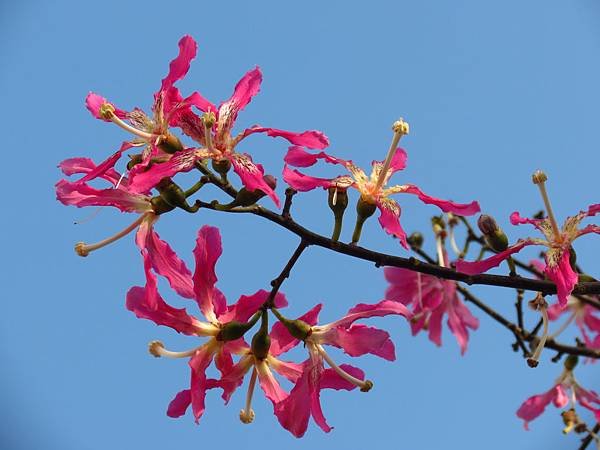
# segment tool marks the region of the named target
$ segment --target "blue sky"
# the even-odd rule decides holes
[[[93,119],[82,104],[91,89],[123,106],[148,108],[182,35],[191,34],[199,42],[199,53],[181,87],[184,92],[198,90],[215,103],[228,98],[239,77],[257,64],[265,74],[261,92],[239,117],[239,128],[257,123],[284,129],[321,129],[331,138],[331,152],[363,165],[384,157],[391,138],[390,124],[401,115],[411,124],[411,134],[402,142],[409,155],[408,169],[396,176],[398,183],[413,182],[433,195],[465,202],[475,199],[503,225],[512,240],[529,231],[510,227],[507,216],[516,209],[527,215],[541,208],[540,198],[529,178],[534,169],[543,168],[549,176],[549,191],[558,219],[599,201],[597,188],[600,51],[600,10],[596,1],[410,2],[206,2],[72,2],[58,0],[53,2],[27,1],[0,5],[0,42],[5,188],[1,239],[3,312],[0,316],[0,404],[2,448],[45,449],[164,448],[174,446],[242,446],[361,449],[392,444],[399,448],[576,448],[577,437],[562,437],[560,416],[552,408],[525,433],[513,412],[528,395],[547,390],[560,371],[546,353],[542,365],[533,371],[510,348],[511,336],[483,315],[464,358],[449,332],[439,350],[423,336],[411,337],[406,324],[397,318],[372,321],[392,333],[399,358],[394,364],[368,357],[355,361],[376,383],[371,393],[324,393],[324,412],[335,429],[327,435],[311,424],[304,440],[297,440],[279,427],[266,400],[257,395],[255,424],[243,427],[237,417],[244,400],[243,388],[225,408],[217,395],[208,395],[207,412],[198,427],[189,415],[174,421],[163,414],[171,397],[189,381],[185,361],[154,359],[145,350],[149,340],[160,339],[173,348],[190,348],[190,340],[137,319],[123,307],[127,288],[144,282],[139,252],[129,237],[82,260],[71,251],[75,241],[96,241],[125,226],[129,218],[107,210],[86,221],[90,211],[64,207],[55,201],[53,186],[60,176],[55,164],[70,156],[89,156],[98,160],[113,152],[127,136],[115,127]],[[226,216],[203,211],[195,216],[174,212],[159,223],[158,230],[190,263],[195,232],[203,223],[221,227],[225,253],[218,267],[220,286],[230,301],[268,285],[296,246],[296,239],[259,218]],[[310,247],[282,289],[290,301],[290,316],[324,301],[323,320],[334,320],[356,303],[380,301],[386,288],[381,271],[368,264]],[[328,234],[332,223],[321,191],[298,196],[293,212],[300,222],[319,232]],[[243,147],[280,179],[285,142],[254,136]],[[404,229],[426,231],[435,209],[410,198],[402,199]],[[409,254],[384,235],[373,218],[366,226],[363,245],[404,256]],[[493,288],[480,288],[474,290],[499,310],[512,313],[514,293]],[[582,264],[593,276],[598,240],[590,236],[575,246]],[[577,373],[583,384],[596,389],[597,367],[588,365]],[[433,250],[430,233],[425,246]],[[352,230],[349,219],[344,240]]]

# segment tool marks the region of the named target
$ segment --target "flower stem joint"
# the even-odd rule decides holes
[[[277,309],[273,308],[271,310],[280,322],[285,326],[288,331],[294,338],[304,341],[312,334],[312,330],[311,326],[307,323],[299,319],[293,320],[284,317]]]
[[[356,245],[360,239],[362,228],[366,220],[374,214],[377,208],[376,204],[365,200],[362,197],[358,200],[356,208],[357,214],[357,218],[355,227],[352,238],[352,243]]]
[[[193,213],[197,212],[200,207],[200,203],[197,203],[192,206],[188,204],[185,192],[175,183],[168,177],[162,179],[156,187],[159,192],[161,199],[173,208],[178,207],[188,212]]]
[[[261,323],[260,327],[258,331],[253,337],[251,343],[251,349],[252,353],[257,360],[261,360],[265,359],[268,355],[271,343],[271,339],[269,335],[268,324],[268,310],[261,311]]]
[[[334,230],[332,236],[332,241],[338,241],[341,233],[343,220],[343,216],[348,204],[348,199],[347,190],[336,186],[328,188],[328,205],[334,215]]]
[[[235,198],[232,202],[228,204],[228,208],[239,207],[245,207],[253,205],[266,195],[266,193],[259,189],[255,189],[254,191],[249,191],[243,186],[238,192]],[[274,190],[277,184],[277,180],[273,175],[268,174],[263,176],[263,180],[270,188]]]

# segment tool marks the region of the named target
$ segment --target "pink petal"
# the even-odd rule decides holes
[[[192,410],[197,424],[205,409],[205,399],[206,391],[209,387],[207,383],[206,374],[205,372],[212,361],[213,353],[209,346],[203,345],[192,357],[189,362],[189,365],[191,369],[191,398]]]
[[[470,275],[483,273],[490,269],[499,265],[503,261],[513,254],[518,252],[526,246],[536,244],[529,240],[521,240],[509,247],[505,250],[486,259],[480,261],[468,262],[461,259],[455,262],[456,271]]]
[[[405,169],[407,161],[407,154],[405,150],[399,147],[398,147],[395,152],[390,164],[389,171],[390,175],[398,171]],[[372,161],[372,167],[376,164],[383,164],[385,161]]]
[[[200,110],[204,112],[213,112],[217,113],[217,107],[212,103],[206,99],[200,94],[198,92],[194,92],[188,97],[184,100],[191,105],[195,106]]]
[[[439,207],[443,212],[451,212],[463,216],[469,216],[475,214],[480,211],[480,207],[477,201],[474,201],[468,204],[455,203],[451,201],[439,199],[428,195],[424,193],[415,185],[406,185],[407,189],[402,192],[417,195],[421,201],[427,204],[432,204]]]
[[[253,356],[248,354],[243,357],[228,372],[224,373],[217,384],[223,389],[222,397],[226,404],[228,403],[234,391],[242,384],[244,376],[253,365]]]
[[[559,319],[561,315],[568,311],[568,309],[567,308],[563,308],[561,305],[557,304],[551,304],[547,309],[548,319],[552,321]]]
[[[176,418],[183,416],[186,413],[187,409],[191,403],[191,393],[190,389],[179,391],[170,403],[167,410],[167,414],[169,417]]]
[[[592,233],[600,234],[600,226],[591,224],[593,225],[588,225],[581,229],[577,234],[578,237],[584,235]]]
[[[516,412],[517,416],[525,421],[524,426],[528,431],[528,423],[536,418],[543,413],[547,405],[560,395],[562,391],[559,385],[553,387],[548,391],[542,394],[532,396],[525,401]]]
[[[114,167],[117,162],[121,157],[123,152],[133,147],[132,143],[125,142],[121,145],[120,149],[92,170],[88,172],[85,176],[77,181],[81,183],[92,180],[98,177],[107,178],[107,173],[110,173],[109,178],[112,179],[112,175],[117,175],[116,171],[114,171]],[[120,177],[118,177],[116,182],[118,182]]]
[[[303,192],[312,190],[318,187],[322,187],[324,190],[335,186],[333,179],[328,179],[308,176],[294,169],[289,169],[287,165],[284,166],[283,175],[284,180],[289,186],[298,191]]]
[[[260,290],[249,296],[242,295],[235,304],[228,306],[227,311],[217,317],[220,323],[225,323],[232,321],[245,322],[260,309],[269,296],[269,292],[265,290]],[[275,307],[280,308],[287,306],[287,299],[283,293],[277,293],[274,300]]]
[[[388,198],[381,199],[376,203],[380,211],[379,222],[382,228],[389,234],[398,238],[400,243],[404,248],[408,249],[406,234],[402,228],[399,220],[401,212],[400,206],[393,200]]]
[[[283,159],[286,163],[295,167],[309,167],[315,164],[319,159],[323,159],[326,162],[334,164],[346,165],[347,162],[338,158],[333,157],[323,152],[316,153],[316,154],[307,152],[301,146],[291,146]]]
[[[325,148],[329,145],[329,140],[322,132],[314,130],[305,131],[300,133],[276,129],[256,126],[244,130],[242,137],[243,138],[255,133],[265,133],[271,137],[282,137],[292,144],[313,149],[321,150]]]
[[[521,217],[519,213],[515,211],[510,216],[510,221],[512,225],[516,225],[529,224],[533,225],[536,229],[540,230],[544,234],[546,234],[545,229],[544,231],[543,225],[548,219],[532,219]]]
[[[193,251],[196,263],[195,271],[193,275],[193,279],[195,296],[201,311],[210,322],[216,322],[218,314],[225,310],[225,306],[222,301],[222,295],[215,286],[217,279],[215,271],[215,265],[222,253],[221,238],[218,228],[206,225],[198,231],[196,245]]]
[[[93,206],[110,206],[115,207],[124,212],[135,212],[142,213],[152,211],[148,197],[143,195],[130,193],[122,189],[106,189],[100,190],[83,183],[73,182],[69,182],[65,180],[61,180],[55,185],[57,200],[66,205],[73,205],[78,207]]]
[[[202,159],[205,155],[194,148],[190,148],[178,152],[166,162],[153,164],[148,168],[141,165],[137,165],[130,171],[128,188],[135,192],[147,192],[158,184],[162,179],[170,177],[182,172],[188,172],[194,168],[196,162]]]
[[[127,112],[123,110],[116,108],[112,103],[108,102],[105,98],[98,95],[92,92],[89,92],[85,99],[86,107],[95,118],[108,122],[111,121],[103,118],[100,114],[100,110],[101,106],[107,103],[113,106],[115,115],[121,119],[127,119]]]
[[[321,389],[348,390],[346,391],[354,390],[357,386],[354,384],[341,377],[332,368],[327,368],[321,373],[319,385]],[[343,364],[339,367],[347,373],[360,380],[365,380],[365,373],[360,369],[347,364]]]
[[[272,188],[264,181],[264,171],[261,165],[254,164],[249,154],[232,153],[229,158],[233,166],[235,172],[237,173],[247,190],[251,192],[256,190],[260,190],[269,196],[274,202],[279,209],[280,205],[280,200]]]
[[[197,334],[198,328],[198,320],[188,314],[184,308],[180,309],[172,307],[165,302],[160,295],[157,289],[157,283],[155,275],[151,272],[151,263],[147,252],[143,252],[144,260],[144,266],[146,277],[146,285],[144,288],[136,286],[131,288],[127,293],[126,302],[127,309],[135,313],[136,317],[150,320],[159,325],[167,326],[172,328],[178,332],[188,335],[193,335]]]
[[[218,123],[218,132],[222,133],[230,130],[237,117],[238,113],[244,108],[259,91],[262,80],[262,74],[258,66],[256,68],[249,71],[242,77],[236,85],[233,93],[229,100],[225,101],[219,106]]]
[[[597,393],[593,391],[589,391],[579,387],[579,386],[575,388],[576,390],[577,401],[584,407],[588,409],[594,413],[596,421],[600,421],[600,398]],[[596,406],[593,405],[596,404]]]
[[[428,331],[428,336],[430,340],[438,346],[442,346],[442,321],[445,309],[442,305],[431,312],[427,323]]]
[[[302,374],[303,370],[303,365],[291,362],[287,362],[280,360],[276,358],[271,354],[268,358],[268,362],[271,368],[284,377],[290,381],[296,383]]]
[[[265,395],[274,405],[286,398],[288,394],[282,389],[279,383],[275,378],[268,365],[263,361],[257,363],[258,377],[261,388],[265,394]]]
[[[89,158],[76,157],[67,159],[61,162],[58,166],[64,174],[68,176],[81,173],[86,174],[94,173],[93,178],[100,177],[111,183],[114,187],[118,183],[120,176],[113,168],[109,169],[98,171],[98,166]],[[82,180],[78,180],[80,183]]]
[[[379,329],[361,324],[353,324],[349,328],[339,327],[335,327],[326,332],[324,337],[328,344],[342,349],[349,355],[355,357],[370,353],[390,361],[395,360],[395,351],[394,346],[387,332]]]
[[[191,36],[185,35],[180,40],[178,44],[179,46],[179,53],[177,57],[170,62],[169,72],[162,82],[161,90],[165,90],[172,86],[177,81],[183,78],[189,70],[191,61],[195,58],[197,50],[197,44]]]
[[[171,287],[180,295],[186,298],[195,298],[193,287],[192,276],[184,261],[180,259],[167,242],[161,240],[158,234],[153,230],[153,224],[157,218],[155,217],[151,220],[144,220],[140,226],[136,235],[136,243],[140,249],[146,250],[151,262],[153,269],[160,275],[165,277],[168,281]]]
[[[401,303],[387,300],[384,300],[376,304],[358,304],[349,310],[346,316],[339,320],[322,327],[330,327],[332,326],[348,328],[353,322],[362,318],[379,317],[390,315],[400,315],[410,319],[412,315],[408,309]]]
[[[282,426],[296,437],[299,438],[305,434],[311,413],[311,397],[315,385],[309,382],[310,373],[305,370],[288,397],[275,405],[275,414]]]
[[[281,322],[278,322],[274,324],[270,333],[271,341],[270,353],[275,356],[277,356],[288,351],[299,343],[300,341],[292,336]],[[322,304],[318,304],[298,319],[303,321],[310,325],[315,325],[317,322],[319,314],[322,308]]]
[[[479,322],[477,318],[473,316],[464,304],[457,297],[453,303],[452,307],[448,309],[448,326],[450,330],[454,335],[459,345],[462,356],[466,352],[469,338],[469,334],[468,327],[474,330],[478,328]]]
[[[587,212],[586,211],[587,216],[594,216],[599,213],[600,213],[600,204],[594,204],[589,206]]]
[[[569,260],[570,258],[570,254],[569,250],[564,250],[559,260],[558,264],[551,265],[547,263],[545,271],[546,276],[556,284],[559,303],[563,308],[567,306],[568,298],[578,281],[578,275],[572,268]]]

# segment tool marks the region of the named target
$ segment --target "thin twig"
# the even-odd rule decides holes
[[[587,448],[594,438],[594,435],[597,435],[600,431],[600,423],[597,423],[594,427],[582,441],[582,443],[580,447],[579,446],[579,450],[584,450]]]

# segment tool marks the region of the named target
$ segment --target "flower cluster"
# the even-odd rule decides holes
[[[444,315],[463,355],[467,352],[470,331],[478,330],[479,322],[458,295],[465,292],[454,280],[461,276],[480,274],[508,260],[511,276],[516,275],[513,256],[527,246],[545,245],[544,263],[532,263],[533,272],[555,284],[559,303],[548,305],[541,290],[529,304],[542,315],[543,332],[540,338],[524,329],[519,295],[519,323],[510,327],[533,367],[538,363],[541,350],[574,322],[580,331],[586,349],[600,349],[600,322],[597,296],[576,296],[575,284],[587,279],[576,263],[573,242],[582,235],[600,232],[600,225],[579,226],[583,220],[600,212],[598,203],[557,225],[545,188],[546,176],[540,171],[532,176],[542,195],[547,215],[527,220],[515,211],[509,219],[513,225],[532,224],[544,237],[519,239],[512,246],[494,219],[484,214],[477,221],[483,236],[477,237],[469,225],[466,242],[462,250],[457,247],[453,230],[459,221],[480,211],[478,202],[460,203],[431,196],[414,184],[390,185],[391,176],[407,167],[407,152],[397,145],[409,132],[409,125],[403,119],[394,122],[392,140],[384,160],[372,162],[369,173],[350,160],[325,153],[330,141],[320,130],[295,132],[257,125],[234,132],[237,116],[259,92],[263,77],[259,67],[249,70],[235,86],[231,97],[217,106],[196,91],[184,96],[175,85],[187,75],[198,46],[189,35],[179,41],[179,51],[153,96],[150,114],[137,107],[126,111],[97,93],[87,94],[86,107],[95,118],[122,128],[128,136],[119,148],[99,163],[87,157],[69,158],[58,165],[65,177],[56,183],[56,197],[61,203],[78,207],[112,207],[135,216],[133,221],[119,232],[93,245],[78,241],[74,251],[83,257],[135,231],[135,242],[142,256],[145,285],[132,287],[127,293],[126,307],[138,317],[198,339],[188,351],[171,351],[161,341],[151,341],[149,351],[153,356],[188,359],[190,382],[174,396],[166,411],[170,417],[181,417],[190,409],[197,423],[205,412],[205,397],[216,389],[226,404],[248,376],[247,396],[239,415],[243,424],[254,421],[252,403],[257,382],[269,401],[280,425],[298,438],[305,434],[310,418],[326,433],[332,429],[325,418],[320,398],[323,389],[369,391],[374,386],[361,369],[347,363],[337,364],[328,348],[333,347],[353,358],[371,354],[389,361],[395,360],[395,348],[387,331],[360,322],[374,317],[401,316],[409,322],[413,335],[426,330],[430,340],[441,347]],[[379,209],[379,225],[405,248],[419,252],[421,244],[408,237],[400,222],[401,208],[392,195],[409,194],[447,214],[432,219],[438,260],[428,257],[428,270],[418,269],[422,262],[408,259],[397,267],[385,267],[384,273],[389,285],[381,302],[355,304],[341,319],[320,324],[321,303],[294,320],[284,314],[289,301],[279,289],[306,246],[314,244],[353,255],[363,251],[378,265],[389,265],[393,257],[358,247],[364,223]],[[268,218],[302,237],[302,242],[278,278],[272,281],[269,290],[261,289],[230,304],[217,286],[216,266],[223,249],[219,229],[204,224],[196,235],[193,272],[154,228],[159,218],[178,208],[193,215],[202,208],[228,212],[251,212]],[[552,390],[528,399],[516,413],[528,425],[551,401],[558,407],[570,406],[563,416],[567,429],[586,430],[574,409],[577,403],[593,412],[600,421],[600,397],[577,384],[573,372],[576,363],[571,354]],[[277,180],[242,147],[248,145],[247,137],[259,133],[286,140],[290,145],[279,163],[283,179],[289,187],[281,213],[257,205],[266,196],[280,209]],[[327,190],[326,203],[333,213],[334,230],[330,239],[304,229],[290,217],[291,196],[318,188]],[[201,318],[168,303],[159,292],[160,276],[181,297],[196,302]],[[340,243],[344,215],[354,189],[356,193],[356,219],[350,245]],[[328,179],[301,172],[322,163],[343,167],[348,172]],[[205,185],[213,185],[231,197],[231,203],[195,198]],[[472,240],[483,244],[477,261],[464,261]],[[288,361],[287,352],[301,344],[306,352],[300,361]],[[197,181],[186,189],[180,186],[183,172],[198,174]],[[564,323],[551,335],[547,323],[567,314]],[[446,250],[447,237],[458,259],[452,262]],[[530,342],[534,354],[529,354],[524,341]],[[228,178],[233,170],[240,182]],[[483,260],[485,251],[495,254]]]

